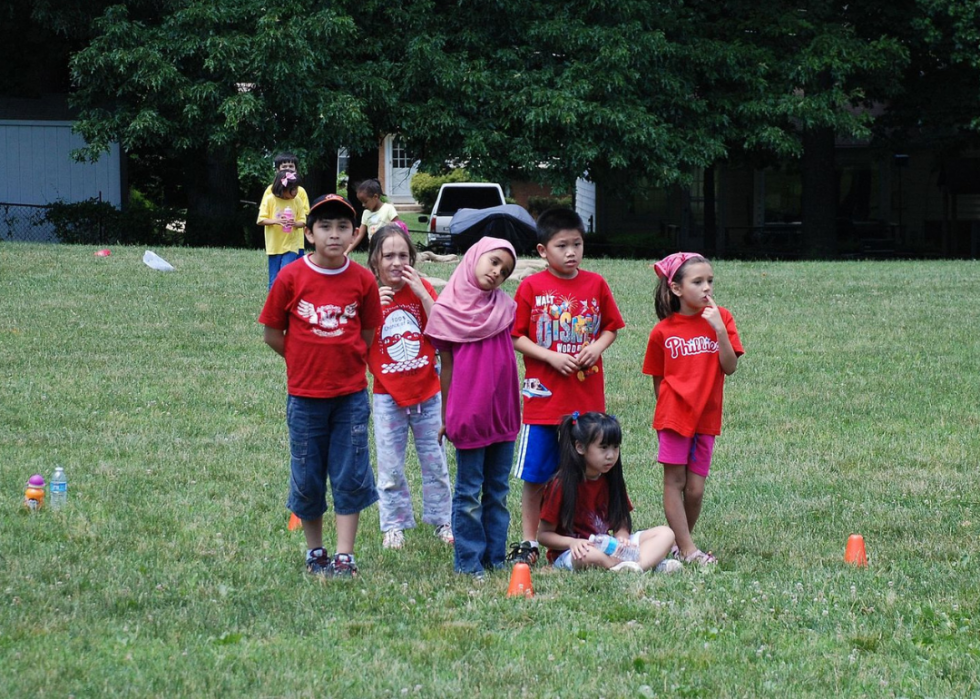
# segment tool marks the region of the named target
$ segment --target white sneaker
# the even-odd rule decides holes
[[[613,572],[631,572],[642,573],[644,572],[641,566],[637,562],[631,561],[624,561],[608,569]]]
[[[652,572],[657,573],[668,574],[677,572],[683,569],[683,564],[679,560],[672,558],[666,558],[655,567]]]
[[[449,523],[437,526],[435,530],[435,536],[439,538],[443,542],[449,545],[453,545],[455,541],[451,526]]]
[[[383,544],[383,548],[390,549],[401,549],[405,543],[404,535],[402,530],[393,529],[384,533]]]

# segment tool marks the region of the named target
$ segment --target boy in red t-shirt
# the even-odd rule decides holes
[[[352,577],[358,573],[353,553],[360,512],[378,499],[369,458],[367,425],[370,413],[366,381],[367,350],[382,319],[380,299],[372,273],[348,259],[344,253],[354,234],[355,209],[343,198],[331,193],[315,200],[306,219],[305,235],[315,251],[280,270],[258,320],[265,326],[264,341],[286,360],[288,393],[287,420],[290,436],[291,465],[290,492],[286,506],[301,519],[307,546],[307,571],[325,577]],[[337,553],[331,558],[321,544],[326,485],[329,478],[336,515]]]
[[[584,225],[579,215],[570,209],[554,208],[540,214],[537,222],[538,254],[548,262],[547,269],[523,279],[516,292],[517,313],[512,335],[515,349],[524,355],[523,415],[519,449],[514,475],[524,481],[522,492],[522,541],[512,547],[507,561],[534,564],[540,555],[536,539],[544,487],[558,467],[558,425],[567,413],[605,412],[604,377],[601,356],[625,324],[606,281],[598,274],[580,269],[584,246]]]

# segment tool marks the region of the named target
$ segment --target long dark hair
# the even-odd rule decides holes
[[[659,283],[654,293],[655,309],[659,319],[663,320],[680,310],[680,300],[672,291],[666,277],[659,277]],[[672,281],[681,284],[689,265],[700,263],[710,263],[708,259],[698,254],[689,258],[676,269]]]
[[[559,464],[554,479],[562,494],[562,499],[558,523],[563,530],[570,533],[574,531],[574,524],[578,487],[586,478],[586,464],[584,456],[577,451],[576,442],[586,448],[597,441],[601,444],[620,446],[622,438],[622,429],[615,417],[599,412],[588,412],[581,415],[575,413],[564,417],[559,427]],[[632,525],[621,459],[604,476],[608,482],[609,500],[608,523],[614,531],[624,527],[631,531]]]

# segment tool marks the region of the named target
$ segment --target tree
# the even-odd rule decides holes
[[[73,102],[81,110],[77,128],[89,144],[86,155],[94,158],[116,140],[126,149],[175,154],[191,166],[186,174],[188,203],[187,241],[196,244],[224,244],[241,241],[237,157],[242,148],[265,149],[278,145],[301,144],[316,158],[341,143],[361,142],[373,129],[362,112],[363,101],[352,95],[359,83],[357,67],[344,62],[344,52],[325,49],[349,43],[356,32],[353,20],[341,10],[331,6],[310,12],[305,3],[286,0],[269,7],[255,0],[172,0],[158,3],[133,2],[108,8],[95,23],[96,37],[72,58]]]

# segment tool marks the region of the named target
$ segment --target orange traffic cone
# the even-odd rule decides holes
[[[288,524],[288,531],[294,531],[302,527],[302,521],[294,513],[290,513],[290,516]]]
[[[865,543],[862,535],[858,534],[852,534],[849,538],[846,547],[844,559],[846,563],[852,564],[858,566],[867,566],[867,560],[866,556]]]
[[[513,568],[507,595],[510,596],[516,596],[533,597],[533,592],[529,566],[525,563],[516,563]]]

